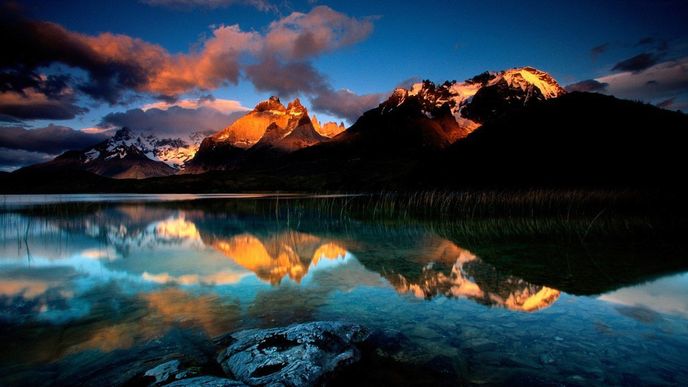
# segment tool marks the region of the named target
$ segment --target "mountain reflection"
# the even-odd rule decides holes
[[[275,287],[281,287],[285,281],[301,286],[310,273],[325,268],[332,271],[331,281],[339,281],[348,285],[363,281],[361,272],[338,269],[337,264],[355,261],[368,273],[376,276],[402,294],[409,294],[422,299],[440,297],[469,299],[484,305],[501,307],[517,311],[532,312],[552,305],[561,294],[558,290],[530,283],[520,278],[504,273],[455,243],[424,229],[410,235],[383,228],[364,226],[337,232],[322,233],[309,229],[299,230],[231,217],[221,217],[201,211],[170,210],[140,206],[123,205],[107,208],[75,218],[52,218],[40,223],[40,230],[33,226],[27,247],[60,244],[62,253],[48,258],[56,262],[74,261],[76,270],[83,270],[85,258],[104,279],[123,278],[150,284],[188,286],[239,286],[252,277]],[[19,283],[5,279],[0,282],[0,296],[35,298],[56,285],[27,278]],[[146,299],[152,305],[180,305],[172,302],[159,302],[160,294],[150,293]],[[25,236],[18,234],[5,238],[5,245],[13,245],[12,238],[21,241]],[[2,254],[4,260],[12,254],[6,248]],[[164,299],[184,300],[182,294]],[[215,332],[206,323],[200,321],[205,330]]]
[[[284,277],[288,277],[298,283],[307,274],[309,267],[317,266],[321,259],[333,260],[344,257],[347,251],[342,247],[330,242],[323,243],[321,239],[313,235],[289,231],[270,236],[263,241],[250,234],[242,234],[226,239],[209,238],[207,242],[241,266],[255,273],[257,277],[272,284],[279,284]]]

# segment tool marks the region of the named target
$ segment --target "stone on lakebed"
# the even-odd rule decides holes
[[[318,384],[339,369],[358,361],[361,355],[357,345],[367,339],[369,333],[365,328],[359,325],[340,322],[320,321],[293,325],[282,328],[244,330],[231,335],[236,341],[220,353],[217,359],[225,372],[242,382],[251,385],[312,386]]]

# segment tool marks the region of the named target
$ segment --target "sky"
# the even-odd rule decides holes
[[[46,161],[65,150],[101,139],[124,125],[170,137],[196,132],[218,131],[238,115],[274,94],[286,103],[297,96],[321,122],[333,120],[352,124],[362,112],[374,107],[394,89],[425,78],[435,81],[464,80],[480,73],[530,65],[547,72],[570,90],[609,93],[618,97],[649,102],[669,110],[688,110],[688,1],[659,0],[561,1],[390,1],[194,0],[48,1],[33,0],[0,2],[2,35],[0,67],[0,170],[10,170],[33,162]]]

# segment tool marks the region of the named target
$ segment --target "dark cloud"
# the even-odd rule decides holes
[[[41,76],[34,72],[22,72],[10,70],[0,72],[0,93],[9,92],[21,93],[27,89],[32,89],[51,98],[59,96],[63,94],[68,90],[71,77],[68,75],[53,75]]]
[[[152,132],[159,136],[179,136],[186,135],[196,132],[202,132],[207,133],[216,132],[230,124],[246,113],[244,112],[237,112],[226,114],[212,108],[202,107],[195,109],[187,109],[176,106],[172,106],[166,110],[154,108],[146,110],[138,109],[132,109],[125,112],[108,113],[102,120],[98,126],[102,128],[111,128],[128,127],[137,131]]]
[[[604,92],[608,84],[606,83],[600,82],[594,79],[586,80],[571,84],[565,87],[566,90],[570,92],[576,91],[587,92]]]
[[[604,43],[594,47],[590,50],[591,55],[594,59],[600,55],[606,52],[607,52],[610,47],[610,43]]]
[[[262,62],[247,67],[246,74],[258,91],[270,92],[281,96],[306,95],[310,97],[313,110],[328,114],[354,122],[364,112],[378,105],[382,97],[381,94],[358,95],[348,90],[335,90],[324,76],[308,62],[284,62],[274,57],[265,58]]]
[[[655,37],[650,36],[644,37],[638,40],[634,46],[637,47],[652,47],[659,52],[666,52],[669,48],[669,43],[667,40]]]
[[[673,109],[685,109],[685,102],[688,98],[688,57],[662,62],[638,72],[624,72],[611,74],[596,79],[600,82],[608,84],[605,90],[606,93],[622,98],[644,101],[657,104],[675,98]]]
[[[0,121],[11,122],[18,122],[22,120],[47,119],[61,120],[66,119],[71,119],[87,111],[86,108],[76,105],[74,96],[71,92],[61,95],[51,97],[34,89],[26,89],[21,92],[17,92],[9,91],[0,93]]]
[[[51,125],[41,128],[29,129],[13,126],[0,127],[0,147],[8,149],[14,149],[51,154],[58,154],[67,150],[78,149],[82,149],[102,141],[107,137],[103,134],[90,134],[75,130],[64,126]]]
[[[325,94],[342,98],[352,96],[334,91],[324,75],[315,69],[310,61],[319,55],[362,41],[373,31],[372,19],[353,18],[325,6],[318,6],[306,13],[294,12],[271,23],[265,33],[241,30],[238,25],[215,27],[210,37],[189,53],[171,54],[161,46],[125,35],[107,33],[88,35],[68,30],[58,24],[27,19],[14,11],[3,12],[0,18],[0,35],[13,38],[0,40],[0,82],[0,116],[11,120],[44,118],[57,119],[71,118],[86,111],[75,104],[77,93],[82,93],[97,101],[104,101],[112,105],[124,102],[141,93],[153,96],[170,104],[175,103],[181,94],[194,91],[207,91],[231,83],[237,83],[243,70],[258,90],[275,92],[284,96],[302,93],[315,98]],[[41,74],[55,65],[84,70],[73,77]],[[203,3],[212,7],[237,3],[270,4],[261,0],[235,1],[216,0]],[[201,1],[165,0],[150,0],[157,5],[200,5]],[[258,60],[247,66],[239,62],[239,57]],[[200,126],[209,126],[201,121]]]
[[[57,155],[45,154],[47,153],[34,152],[18,149],[0,148],[0,171],[12,171],[24,166],[49,161]]]
[[[653,37],[647,36],[649,37],[644,37],[638,40],[638,41],[635,45],[636,47],[639,46],[651,45],[654,44],[655,40],[655,38]]]
[[[356,43],[368,36],[372,30],[372,22],[367,19],[355,19],[325,6],[317,6],[307,13],[294,12],[271,23],[264,35],[254,31],[242,31],[238,25],[215,27],[210,38],[204,40],[199,48],[180,54],[171,54],[161,46],[125,35],[105,33],[93,36],[74,32],[54,23],[30,20],[10,9],[0,15],[0,36],[13,38],[0,40],[0,65],[4,78],[15,77],[10,83],[17,93],[31,86],[26,82],[36,78],[38,70],[57,63],[83,70],[86,76],[71,82],[72,87],[94,99],[114,104],[126,101],[126,93],[143,93],[169,101],[183,93],[198,90],[211,90],[229,83],[237,83],[242,67],[238,58],[245,54],[260,58],[279,58],[285,63],[261,60],[262,68],[254,66],[247,69],[250,77],[258,80],[257,89],[271,88],[260,70],[281,65],[278,70],[294,69],[295,79],[280,88],[286,90],[294,89],[293,85],[303,82],[303,72],[309,70],[306,61],[318,55]],[[160,3],[201,3],[192,1],[156,1]],[[252,0],[251,4],[269,4],[262,1]],[[216,0],[217,5],[230,2]],[[291,73],[281,72],[287,77]]]
[[[75,104],[76,98],[69,84],[71,77],[67,75],[41,75],[32,71],[18,71],[14,69],[0,69],[0,121],[12,122],[35,119],[70,119],[88,110]]]
[[[658,63],[659,59],[659,56],[652,53],[642,53],[637,55],[619,62],[612,67],[611,71],[627,71],[636,72],[644,70]]]
[[[674,97],[658,102],[656,105],[656,106],[664,109],[671,109],[673,106],[676,99],[676,97]]]
[[[332,90],[328,89],[321,92],[311,100],[313,110],[327,113],[331,115],[346,119],[352,124],[366,111],[376,107],[386,95],[375,93],[376,94],[358,95],[348,90]]]
[[[357,19],[336,11],[326,6],[317,6],[307,13],[295,12],[270,24],[269,30],[264,39],[264,50],[272,55],[279,55],[285,59],[299,61],[313,57],[322,53],[331,51],[357,43],[369,36],[373,29],[373,25],[370,19]]]
[[[422,81],[422,77],[415,76],[406,79],[398,83],[395,87],[396,88],[402,88],[406,89],[410,88],[413,84],[418,83]]]
[[[53,23],[28,20],[15,13],[0,17],[0,35],[5,36],[12,36],[12,39],[3,39],[0,48],[3,54],[0,60],[0,67],[12,70],[3,77],[14,75],[21,79],[29,79],[37,68],[55,63],[61,63],[88,71],[89,79],[78,88],[95,98],[114,102],[119,98],[120,88],[131,87],[145,80],[145,68],[135,63],[128,62],[125,57],[120,60],[115,59],[115,53],[108,55],[103,52],[115,46],[106,46],[106,40],[115,41],[128,39],[132,46],[142,43],[126,37],[109,34],[103,34],[96,38],[83,35],[69,31],[57,24]]]
[[[215,88],[226,82],[238,82],[239,72],[238,56],[243,52],[253,50],[258,33],[252,32],[242,32],[238,26],[221,26],[213,30],[213,35],[203,42],[202,48],[187,54],[173,55],[160,46],[124,35],[105,33],[94,36],[76,33],[54,23],[30,20],[14,12],[4,12],[0,19],[0,35],[13,37],[0,41],[0,49],[4,53],[0,58],[0,67],[5,72],[4,77],[14,77],[20,79],[11,83],[17,85],[22,80],[30,79],[39,69],[58,63],[86,71],[86,78],[72,81],[73,87],[94,99],[114,104],[121,102],[127,92],[166,96],[176,95],[190,90]]]
[[[246,67],[246,74],[258,91],[265,91],[274,92],[281,96],[289,96],[301,93],[312,94],[326,87],[326,81],[324,76],[319,72],[308,62],[283,62],[274,57],[267,57],[259,63]]]
[[[5,98],[0,98],[0,121],[15,122],[19,120],[49,119],[60,120],[71,119],[78,115],[87,111],[87,109],[74,105],[70,100],[66,101],[51,99],[53,100],[46,99],[39,95],[34,98],[30,97],[12,96],[11,100],[6,101]]]

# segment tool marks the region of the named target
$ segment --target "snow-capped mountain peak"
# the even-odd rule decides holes
[[[525,91],[527,88],[532,86],[538,89],[546,99],[558,97],[565,94],[565,90],[546,72],[530,67],[523,67],[505,71],[492,80],[489,84],[496,84],[500,79],[504,79],[510,87],[519,88]]]
[[[439,84],[426,80],[413,84],[409,89],[399,88],[395,89],[387,101],[382,103],[380,113],[384,114],[399,107],[412,97],[420,104],[422,113],[433,119],[443,106],[447,106],[461,129],[468,133],[476,128],[487,119],[501,114],[503,109],[527,104],[534,100],[541,100],[554,98],[565,94],[565,90],[546,72],[530,67],[521,67],[498,72],[485,72],[463,82],[450,81]]]
[[[153,161],[160,161],[177,170],[183,169],[185,163],[194,156],[203,138],[203,134],[196,132],[184,137],[163,138],[147,133],[135,132],[126,127],[119,130],[109,139],[85,151],[83,160],[86,164],[98,160],[109,160],[114,158],[123,159],[129,155],[144,156]]]

